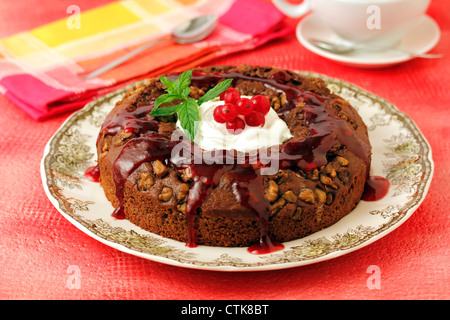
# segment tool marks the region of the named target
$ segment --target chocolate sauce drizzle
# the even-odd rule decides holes
[[[196,218],[204,201],[219,183],[222,176],[225,172],[233,173],[233,193],[238,202],[257,216],[259,220],[260,240],[249,248],[249,252],[256,254],[268,253],[283,249],[283,245],[271,239],[268,219],[270,204],[265,198],[262,170],[264,166],[250,165],[247,160],[242,163],[230,162],[234,164],[195,164],[193,153],[181,162],[179,158],[171,156],[172,150],[177,144],[186,142],[173,141],[158,134],[158,121],[149,114],[154,105],[154,99],[147,105],[140,106],[131,111],[123,111],[111,117],[109,122],[105,122],[101,129],[100,135],[117,135],[121,130],[135,134],[124,145],[113,166],[116,194],[119,204],[112,215],[120,219],[125,218],[123,207],[123,192],[125,183],[130,175],[143,163],[159,160],[176,169],[190,168],[193,179],[193,183],[189,191],[186,202],[186,217],[188,233],[186,246],[193,247],[197,246]],[[305,103],[304,110],[305,121],[309,127],[309,134],[304,138],[293,138],[279,147],[279,168],[296,167],[308,171],[327,164],[326,157],[336,139],[343,145],[370,165],[370,147],[353,133],[353,130],[346,121],[333,117],[325,106],[328,98],[277,82],[287,75],[280,71],[267,80],[241,74],[236,72],[209,74],[194,71],[190,84],[199,87],[208,87],[228,78],[232,78],[234,87],[241,81],[258,81],[268,86],[284,92],[288,102],[276,112],[282,119],[301,102]],[[223,150],[224,163],[228,163],[225,158],[234,156],[229,151]]]

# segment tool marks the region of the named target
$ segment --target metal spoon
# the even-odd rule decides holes
[[[187,21],[177,26],[168,37],[158,39],[139,47],[125,55],[92,72],[84,77],[86,79],[91,79],[123,63],[139,53],[160,42],[171,40],[180,44],[184,44],[193,43],[204,39],[214,30],[217,24],[218,18],[216,15],[205,15]]]
[[[381,50],[384,48],[378,47],[369,47],[371,48],[366,47],[348,44],[344,44],[332,43],[327,41],[315,39],[308,39],[308,41],[317,47],[330,52],[340,54],[348,53],[356,50],[363,49],[377,50]],[[393,48],[389,50],[396,50],[405,53],[412,57],[425,58],[431,58],[431,59],[443,57],[443,54],[425,54],[427,53],[422,54],[410,52],[406,50],[398,48]]]

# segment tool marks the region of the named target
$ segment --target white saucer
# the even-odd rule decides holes
[[[339,42],[339,37],[321,23],[317,16],[313,13],[302,20],[298,25],[296,31],[297,38],[303,46],[314,53],[342,64],[355,67],[374,68],[386,67],[407,61],[414,58],[399,50],[389,49],[382,51],[362,51],[356,50],[348,53],[340,54],[333,53],[317,47],[310,43],[308,39],[314,38],[332,42]],[[420,19],[416,26],[405,35],[397,47],[404,50],[421,54],[425,53],[432,49],[438,42],[440,38],[440,29],[436,22],[429,16],[423,15]]]

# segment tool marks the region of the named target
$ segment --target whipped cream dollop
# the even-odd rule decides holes
[[[204,150],[213,151],[211,150],[234,149],[241,152],[248,152],[262,148],[267,148],[272,146],[281,144],[292,137],[292,134],[284,121],[280,119],[276,112],[271,108],[269,112],[265,117],[265,126],[253,127],[246,125],[244,129],[241,133],[234,135],[227,131],[225,124],[216,122],[213,116],[214,109],[218,106],[224,104],[224,101],[220,101],[218,97],[202,104],[199,108],[200,118],[201,119],[196,136],[195,135],[194,143]],[[176,125],[178,129],[183,130],[179,121]],[[251,98],[247,96],[240,96],[242,97]]]

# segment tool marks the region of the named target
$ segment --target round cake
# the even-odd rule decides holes
[[[255,66],[230,66],[219,65],[192,70],[189,97],[198,100],[221,81],[232,79],[231,85],[242,96],[250,99],[256,95],[265,96],[269,102],[273,119],[253,130],[260,136],[259,129],[272,126],[266,137],[280,136],[279,140],[267,140],[265,146],[253,146],[252,134],[230,135],[236,143],[229,148],[202,147],[200,143],[188,140],[180,129],[177,114],[155,117],[149,115],[154,107],[156,99],[166,93],[166,86],[159,77],[146,80],[127,92],[105,119],[97,140],[98,166],[101,184],[108,199],[116,209],[113,214],[116,218],[127,219],[143,229],[162,236],[184,242],[189,246],[203,245],[216,246],[247,246],[258,245],[260,249],[275,247],[280,243],[304,237],[333,224],[352,211],[361,199],[370,168],[371,150],[366,126],[354,108],[345,100],[329,91],[322,79],[305,77],[298,73],[273,67]],[[200,120],[206,125],[199,139],[207,144],[215,134],[208,132],[213,120],[205,117]],[[180,73],[166,74],[166,79],[177,79]],[[245,146],[244,151],[238,151],[238,146]],[[217,97],[212,103],[221,104]]]

